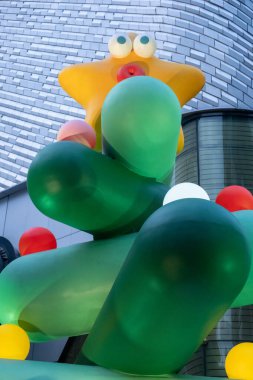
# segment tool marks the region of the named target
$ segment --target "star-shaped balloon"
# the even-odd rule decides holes
[[[145,75],[153,77],[160,80],[166,84],[174,91],[182,107],[185,104],[200,91],[205,82],[204,74],[198,69],[192,66],[171,62],[164,61],[154,56],[156,45],[155,41],[151,36],[144,34],[137,35],[134,33],[125,34],[121,33],[112,37],[109,42],[109,50],[111,54],[105,59],[94,62],[73,65],[62,70],[59,75],[59,81],[62,88],[86,110],[86,121],[95,129],[97,136],[97,149],[101,148],[101,109],[105,99],[110,90],[122,80],[135,76]],[[181,129],[178,146],[178,153],[183,149],[184,141],[182,129]]]

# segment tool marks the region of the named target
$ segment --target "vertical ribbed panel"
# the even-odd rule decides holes
[[[184,128],[184,135],[186,143],[183,151],[177,159],[176,165],[175,176],[175,183],[186,182],[190,182],[199,183],[198,174],[197,155],[198,157],[197,148],[197,137],[196,122],[194,121],[187,124]]]
[[[243,113],[238,110],[237,114],[229,110],[223,113],[212,114],[204,111],[201,116],[196,116],[196,120],[190,121],[184,125],[185,143],[185,147],[183,151],[177,158],[174,177],[175,183],[179,183],[188,181],[200,184],[208,193],[213,200],[220,190],[225,187],[231,185],[241,185],[253,192],[253,116],[249,113]]]
[[[199,120],[198,134],[199,148],[199,157],[200,175],[199,182],[201,186],[205,188],[213,199],[220,190],[226,186],[233,185],[241,185],[253,192],[253,173],[252,169],[253,165],[253,119],[245,117],[231,116],[229,115],[213,117],[205,117]]]
[[[225,376],[224,364],[227,353],[233,346],[241,342],[253,342],[253,306],[251,306],[228,310],[217,326],[212,332],[207,339],[208,343],[206,349],[206,354],[205,358],[206,364],[206,375],[214,377]]]
[[[205,374],[205,347],[204,345],[199,348],[199,349],[193,356],[190,362],[184,367],[182,371],[179,372],[182,374],[188,374],[200,376]]]
[[[208,193],[213,201],[218,192],[227,185],[241,185],[253,192],[253,113],[234,112],[227,110],[226,112],[212,113],[208,112],[198,113],[195,119],[185,124],[183,128],[185,135],[185,149],[177,158],[174,177],[176,183],[188,181],[201,185]],[[208,337],[206,342],[193,357],[184,369],[183,373],[203,375],[214,377],[222,377],[226,376],[224,369],[224,361],[229,350],[235,345],[244,341],[253,341],[253,306],[228,310],[216,327]]]

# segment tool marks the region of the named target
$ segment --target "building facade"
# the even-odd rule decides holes
[[[253,4],[251,0],[164,0],[82,0],[8,1],[2,0],[0,7],[0,166],[0,192],[25,180],[30,162],[41,148],[54,141],[61,125],[66,121],[77,118],[84,118],[85,114],[84,110],[60,88],[57,78],[60,70],[68,65],[102,59],[108,54],[107,41],[117,31],[149,32],[155,36],[158,48],[156,53],[161,59],[193,65],[203,70],[206,76],[206,85],[202,91],[184,107],[184,112],[222,107],[252,109],[253,93],[252,82]]]
[[[234,185],[241,185],[253,192],[253,174],[252,170],[253,162],[253,111],[236,109],[214,109],[202,111],[193,112],[184,115],[183,120],[185,140],[185,147],[182,153],[177,157],[174,183],[189,182],[197,183],[207,191],[211,199],[214,200],[220,190],[227,186]]]
[[[214,109],[210,110],[192,112],[183,116],[183,128],[185,136],[185,147],[183,151],[177,158],[174,176],[174,183],[191,182],[201,185],[208,193],[213,202],[220,190],[227,186],[234,185],[244,186],[253,193],[253,174],[252,170],[253,146],[253,111],[234,109]],[[241,342],[253,342],[253,306],[248,306],[228,310],[216,327],[207,338],[203,345],[195,354],[187,366],[183,369],[183,373],[216,377],[225,377],[224,363],[227,353],[233,346]]]

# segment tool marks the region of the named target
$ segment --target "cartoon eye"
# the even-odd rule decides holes
[[[153,37],[150,36],[145,34],[141,34],[136,37],[133,44],[134,50],[134,51],[136,54],[137,55],[144,58],[147,58],[152,57],[156,50],[156,43]]]
[[[132,50],[132,42],[128,35],[124,34],[115,34],[109,41],[108,45],[109,51],[113,57],[118,58],[122,58],[128,56]]]

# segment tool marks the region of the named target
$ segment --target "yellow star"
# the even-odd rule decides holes
[[[59,75],[59,82],[62,88],[86,110],[86,121],[96,130],[97,136],[97,149],[101,148],[101,110],[104,100],[108,93],[118,82],[119,70],[126,70],[130,64],[129,75],[141,75],[135,73],[133,67],[141,70],[143,74],[153,77],[160,80],[166,84],[174,91],[178,98],[182,107],[185,104],[199,92],[205,83],[205,78],[203,72],[192,66],[176,63],[163,61],[152,55],[146,58],[139,55],[130,47],[131,51],[126,56],[118,58],[112,55],[103,60],[95,62],[73,65],[62,70]],[[182,129],[181,128],[178,147],[178,152],[183,149],[184,141]],[[132,33],[128,35],[123,36],[123,41],[129,37],[134,45],[134,40],[139,37]],[[120,49],[122,45],[118,44]]]

